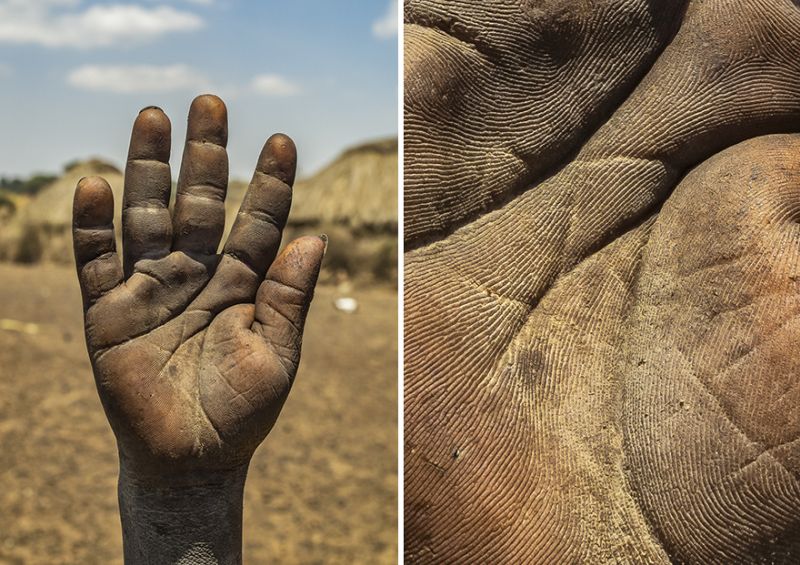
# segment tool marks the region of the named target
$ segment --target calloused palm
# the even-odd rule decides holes
[[[80,180],[74,199],[74,243],[78,274],[83,295],[87,344],[101,400],[117,438],[122,464],[141,477],[179,477],[188,472],[220,471],[242,467],[271,429],[291,388],[298,367],[304,323],[326,244],[322,237],[300,237],[276,255],[290,206],[296,161],[295,145],[286,135],[276,134],[266,142],[242,206],[221,253],[217,253],[224,227],[224,203],[228,178],[226,106],[217,96],[205,95],[195,99],[190,109],[186,142],[173,211],[170,207],[170,121],[159,108],[144,108],[134,123],[125,175],[123,210],[123,259],[121,263],[115,250],[112,191],[99,176]]]
[[[573,2],[558,0],[405,0],[405,226],[404,317],[405,556],[409,563],[798,563],[800,554],[800,416],[798,295],[800,234],[800,2],[796,0],[644,0]]]

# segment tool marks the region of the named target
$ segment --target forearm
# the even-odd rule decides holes
[[[162,481],[145,480],[125,468],[124,463],[121,467],[118,493],[123,535],[125,565],[175,564],[234,565],[242,563],[241,541],[243,492],[247,468],[209,475],[177,485]]]

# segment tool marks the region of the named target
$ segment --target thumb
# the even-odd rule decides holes
[[[275,260],[269,269],[265,279],[260,286],[256,297],[254,331],[259,333],[277,347],[276,351],[283,356],[291,357],[290,361],[296,364],[299,359],[303,328],[318,277],[321,262],[327,247],[327,236],[316,237],[308,236],[293,240]]]

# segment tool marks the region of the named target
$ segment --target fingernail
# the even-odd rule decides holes
[[[328,245],[329,240],[327,235],[325,234],[321,234],[317,236],[322,240],[324,244],[323,257],[324,257],[327,251]]]
[[[163,111],[160,107],[153,105],[149,106],[148,106],[141,109],[139,113],[140,114],[146,111],[147,110],[153,109],[156,110],[163,112]]]

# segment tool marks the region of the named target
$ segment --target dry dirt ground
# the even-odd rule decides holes
[[[396,497],[397,481],[396,292],[387,286],[352,292],[361,304],[355,315],[339,312],[331,305],[338,292],[330,286],[318,289],[307,326],[302,362],[295,386],[275,429],[255,454],[245,492],[244,554],[246,563],[396,563]],[[114,440],[98,400],[84,347],[79,294],[71,268],[48,266],[25,267],[0,264],[0,529],[0,563],[49,564],[121,564],[121,539],[116,498],[117,461]]]

